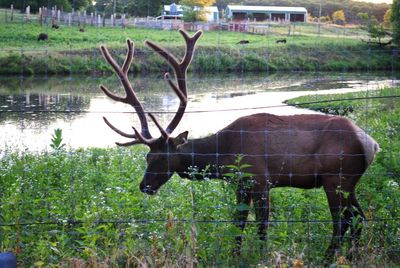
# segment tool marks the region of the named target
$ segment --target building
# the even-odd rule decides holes
[[[178,5],[173,3],[174,4],[168,5],[164,5],[163,8],[163,14],[159,17],[157,18],[170,19],[182,19],[183,15],[183,10],[184,12],[182,5]],[[210,6],[208,7],[204,7],[203,11],[205,15],[208,22],[214,22],[219,21],[219,14],[218,7],[214,6]],[[196,7],[195,9],[199,10],[200,8]]]
[[[303,22],[307,22],[307,10],[303,7],[291,7],[269,6],[255,6],[233,5],[228,5],[225,11],[226,17],[235,21],[241,21],[250,19],[257,21],[264,21],[268,20],[273,21],[280,21]]]

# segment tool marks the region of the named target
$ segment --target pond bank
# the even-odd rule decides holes
[[[243,47],[239,48],[210,46],[199,46],[191,66],[191,72],[211,73],[220,72],[253,72],[296,71],[367,71],[400,70],[400,62],[399,57],[391,48],[365,47],[350,47],[337,50],[331,50],[327,47],[306,47],[299,44],[283,46],[279,49],[271,49],[264,47]],[[17,50],[0,55],[0,74],[18,74],[22,75],[45,74],[84,74],[111,72],[111,68],[103,59],[98,48],[61,51],[42,50],[34,51]],[[134,60],[131,67],[131,73],[157,73],[168,69],[167,65],[159,56],[142,47],[136,49]],[[112,49],[113,54],[122,61],[125,54],[125,48]],[[183,47],[168,48],[175,54],[181,54]]]

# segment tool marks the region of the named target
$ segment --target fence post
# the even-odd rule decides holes
[[[10,17],[11,23],[13,21],[14,9],[13,4],[11,4],[11,19]]]
[[[83,28],[85,28],[86,24],[86,15],[87,17],[86,9],[83,13],[83,20],[82,25],[83,23]]]
[[[61,11],[59,10],[57,10],[57,23],[59,24],[60,23]]]
[[[125,28],[125,16],[127,15],[123,14],[121,17],[121,24],[122,28]]]
[[[72,17],[71,19],[71,13],[68,13],[68,26],[71,26],[71,21]]]
[[[38,13],[39,19],[39,23],[41,27],[43,23],[43,19],[42,14],[43,16],[42,12],[42,8],[39,8],[39,15]]]
[[[93,12],[91,12],[90,17],[90,25],[93,26],[94,16]]]
[[[97,16],[97,26],[100,27],[101,25],[101,16],[99,13]]]
[[[26,22],[28,22],[30,17],[30,6],[27,6],[26,9]]]
[[[45,7],[43,7],[42,10],[44,18],[44,23],[47,24],[47,8]]]
[[[114,26],[114,14],[112,14],[110,18],[111,20],[111,26]]]
[[[80,11],[77,12],[78,20],[78,26],[80,26],[81,22],[81,16]]]

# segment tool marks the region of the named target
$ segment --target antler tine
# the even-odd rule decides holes
[[[194,49],[196,43],[198,39],[199,38],[200,38],[203,33],[201,30],[198,31],[191,37],[184,31],[180,29],[179,31],[182,36],[184,37],[186,44],[186,48],[185,55],[181,63],[184,67],[185,68],[187,69],[191,62],[193,57]]]
[[[180,34],[182,35],[185,40],[186,46],[185,54],[183,58],[180,62],[169,52],[165,49],[154,43],[150,41],[146,41],[146,44],[165,59],[172,67],[174,70],[177,82],[177,84],[173,82],[168,72],[164,76],[170,86],[178,96],[180,100],[180,104],[178,109],[173,118],[169,124],[166,129],[167,134],[171,134],[175,128],[176,128],[183,116],[187,105],[187,89],[186,82],[187,70],[190,64],[193,57],[195,45],[197,41],[202,34],[202,31],[197,31],[191,38],[184,30],[179,30]]]
[[[129,39],[127,39],[127,41],[128,51],[124,62],[123,65],[122,69],[125,74],[127,74],[129,70],[133,57],[134,51],[134,46],[133,42]]]
[[[100,48],[103,56],[106,60],[112,67],[115,72],[118,76],[121,83],[125,91],[126,95],[125,97],[121,97],[116,95],[110,91],[105,87],[101,85],[100,87],[103,92],[109,97],[115,101],[124,103],[129,104],[135,109],[139,118],[141,125],[141,136],[148,140],[152,139],[149,129],[147,119],[145,114],[144,109],[137,97],[128,78],[128,73],[130,66],[132,62],[134,51],[134,46],[132,41],[128,38],[127,43],[128,50],[122,67],[121,68],[111,55],[107,48],[103,44]],[[118,129],[104,119],[109,127],[122,136],[130,138],[138,138],[138,136],[134,134],[128,134]]]
[[[129,138],[135,138],[137,137],[133,134],[129,134],[124,132],[120,130],[110,123],[106,117],[103,117],[103,119],[108,126],[114,131],[124,137]]]

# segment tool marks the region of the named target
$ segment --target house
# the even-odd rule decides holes
[[[174,4],[168,5],[164,5],[163,8],[163,14],[159,17],[157,18],[170,19],[182,19],[184,11],[184,7],[182,5],[178,5],[173,3]],[[203,8],[204,13],[208,22],[212,22],[219,21],[219,14],[218,7],[214,6],[209,6]],[[201,9],[199,7],[195,7],[196,11]]]
[[[226,17],[235,21],[241,21],[250,19],[254,19],[256,21],[264,21],[268,20],[273,21],[279,21],[302,22],[307,22],[307,10],[303,7],[291,7],[269,6],[256,6],[234,5],[228,5],[225,11]]]

